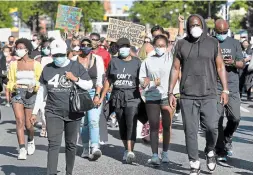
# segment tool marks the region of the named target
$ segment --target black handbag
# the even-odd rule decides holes
[[[77,85],[73,84],[73,87],[70,94],[70,108],[71,112],[76,113],[83,113],[92,109],[93,107],[94,109],[94,104],[92,98],[91,99],[90,95],[87,90],[84,90],[78,87]]]

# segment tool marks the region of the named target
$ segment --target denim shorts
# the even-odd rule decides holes
[[[168,98],[163,98],[165,99],[151,101],[146,101],[146,104],[157,104],[163,106],[168,106],[169,104]]]
[[[29,94],[28,89],[22,88],[18,88],[20,89],[16,89],[16,91],[12,93],[12,96],[11,103],[16,103],[23,104],[25,108],[32,109],[34,108],[36,97],[36,93],[32,92],[34,93],[30,93]]]

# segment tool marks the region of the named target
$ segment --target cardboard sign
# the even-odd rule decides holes
[[[235,34],[234,36],[234,40],[235,39],[240,41],[240,34]]]
[[[125,21],[112,18],[109,18],[109,25],[107,31],[107,40],[110,41],[115,42],[120,38],[128,38],[130,41],[131,45],[138,47],[142,47],[146,33],[145,35],[145,26],[140,25],[132,23],[132,22]]]
[[[178,34],[178,28],[168,28],[168,30],[166,30],[170,33],[170,37],[169,40],[171,41],[175,41]]]
[[[48,31],[48,38],[52,38],[51,37],[55,39],[62,39],[61,35],[59,30],[55,30],[53,31]]]
[[[8,37],[11,36],[11,29],[9,28],[0,28],[0,42],[7,42],[8,41]]]
[[[58,5],[58,10],[57,15],[56,24],[55,28],[59,28],[59,29],[79,31],[80,25],[80,21],[82,14],[82,10],[83,9],[70,6],[62,5]]]

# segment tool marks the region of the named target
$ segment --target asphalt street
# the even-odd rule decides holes
[[[97,162],[91,162],[80,157],[82,150],[81,146],[78,148],[74,171],[73,175],[157,175],[177,175],[175,174],[184,175],[189,174],[189,166],[185,146],[185,139],[183,131],[181,116],[179,121],[173,124],[172,136],[169,154],[170,158],[170,164],[163,164],[160,168],[155,168],[148,165],[147,161],[150,157],[151,153],[151,149],[149,145],[143,143],[140,139],[136,145],[135,150],[137,158],[136,164],[132,165],[126,165],[121,162],[124,150],[121,142],[119,139],[118,129],[109,129],[109,140],[107,144],[102,147],[103,156]],[[0,175],[46,175],[47,147],[47,139],[39,137],[39,129],[36,129],[35,139],[36,147],[36,151],[34,155],[30,156],[24,161],[17,160],[18,151],[17,150],[18,145],[16,136],[15,119],[11,108],[1,106],[2,115],[2,119],[0,123]],[[241,114],[242,116],[240,125],[233,138],[234,156],[225,164],[220,164],[213,174],[218,175],[230,175],[234,174],[243,175],[253,175],[253,102],[242,101],[241,110]],[[205,156],[203,151],[205,146],[205,141],[200,131],[199,138],[199,150],[201,161],[202,174],[209,174],[206,165]],[[61,152],[59,156],[59,163],[58,167],[59,175],[65,175],[65,169],[64,140],[63,142]]]

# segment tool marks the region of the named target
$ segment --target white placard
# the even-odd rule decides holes
[[[3,42],[8,42],[9,35],[10,37],[11,35],[11,29],[9,28],[0,28],[0,41]]]
[[[31,34],[31,30],[29,29],[21,29],[19,32],[19,38],[25,38],[29,40],[33,39],[32,38]]]
[[[56,39],[62,39],[61,35],[59,30],[55,30],[53,31],[48,31],[48,38],[54,37],[52,38]]]

